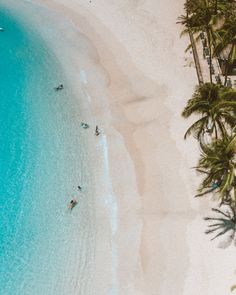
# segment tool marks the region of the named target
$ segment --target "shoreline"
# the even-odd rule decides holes
[[[131,174],[124,175],[121,180],[117,180],[117,171],[126,171],[127,165],[122,165],[126,151],[119,153],[114,145],[116,138],[113,131],[107,126],[106,134],[108,138],[111,163],[110,169],[114,192],[117,197],[119,214],[119,230],[116,237],[118,244],[118,283],[122,288],[119,294],[170,294],[174,285],[177,290],[176,294],[183,295],[186,267],[188,267],[187,242],[175,241],[178,255],[182,255],[181,262],[183,267],[178,279],[174,282],[163,273],[163,268],[170,276],[174,270],[171,266],[171,259],[178,259],[173,247],[166,248],[173,238],[167,238],[162,228],[169,229],[169,235],[176,235],[176,229],[171,229],[171,216],[192,210],[190,203],[186,206],[185,200],[178,200],[171,206],[169,205],[173,194],[180,196],[186,193],[182,187],[189,181],[184,180],[183,184],[177,184],[177,188],[168,187],[168,182],[172,181],[176,185],[176,175],[172,172],[169,178],[165,177],[166,169],[173,167],[172,160],[178,171],[184,165],[182,152],[180,148],[176,149],[175,144],[183,146],[182,139],[183,132],[179,132],[176,140],[172,117],[175,112],[168,106],[172,97],[172,93],[169,88],[169,75],[162,77],[162,71],[154,78],[152,72],[146,74],[132,62],[132,56],[101,22],[92,14],[82,7],[78,11],[50,1],[37,1],[62,14],[69,19],[89,38],[97,52],[98,58],[96,62],[100,65],[105,77],[105,88],[99,91],[100,95],[104,90],[109,99],[109,107],[111,111],[112,126],[122,135],[129,154],[125,157],[131,167],[127,171],[133,170],[133,180],[130,179]],[[92,84],[88,86],[93,106],[93,114],[103,121],[107,114],[101,110],[101,102],[94,101],[92,97],[97,97],[97,90]],[[128,250],[127,237],[137,223],[139,224],[132,248]],[[181,235],[185,230],[184,226],[185,218],[192,220],[191,214],[187,214],[183,221],[179,220],[177,232]],[[162,146],[167,146],[169,151],[172,155],[170,160],[166,159],[166,151]],[[177,69],[177,63],[173,69],[183,75],[185,70]],[[178,89],[177,95],[182,94],[183,84]],[[161,137],[161,145],[159,145],[155,134]],[[88,80],[92,81],[93,74],[89,71]],[[191,75],[195,77],[195,69],[190,70]],[[187,86],[187,92],[191,93],[192,87]],[[177,108],[181,111],[180,103],[184,103],[179,100]],[[178,34],[181,29],[175,24]],[[184,77],[190,82],[186,72]],[[142,205],[136,202],[141,198]],[[119,60],[114,56],[119,53]],[[135,256],[133,249],[135,245],[136,248]],[[189,169],[186,164],[183,169]],[[180,48],[176,50],[180,55]],[[117,162],[117,155],[121,161]],[[182,159],[179,166],[178,159]],[[168,41],[173,44],[173,39]],[[190,159],[185,158],[185,163]],[[155,230],[161,225],[161,229]],[[139,232],[142,228],[141,237]],[[179,63],[184,62],[179,59]],[[126,183],[128,178],[130,183]]]
[[[124,185],[128,192],[123,192],[128,196],[129,192],[133,198],[129,200],[130,206],[138,207],[136,198],[138,197],[136,191],[135,180],[133,180],[134,184],[129,188],[129,184],[125,181],[117,180],[117,175],[113,176],[112,174],[120,169],[120,163],[116,163],[114,159],[117,155],[128,163],[124,166],[131,183],[134,174],[133,169],[133,165],[125,148],[121,136],[111,125],[110,120],[114,117],[111,116],[107,98],[107,93],[106,88],[109,83],[109,78],[104,67],[98,64],[99,57],[95,48],[89,39],[85,36],[81,35],[80,27],[77,38],[83,38],[82,42],[86,43],[86,49],[90,52],[84,57],[85,61],[79,60],[77,64],[74,48],[70,51],[71,59],[75,62],[73,71],[74,77],[68,71],[72,65],[63,61],[67,75],[70,74],[72,87],[79,90],[82,86],[82,92],[86,93],[89,103],[89,110],[83,114],[84,118],[101,126],[106,135],[100,135],[98,142],[94,142],[96,149],[96,154],[92,153],[92,161],[97,161],[101,164],[96,165],[95,172],[96,178],[95,183],[97,200],[95,200],[96,206],[96,240],[97,248],[95,256],[96,266],[95,282],[97,294],[120,294],[120,289],[124,290],[127,288],[130,294],[139,294],[137,289],[131,278],[136,271],[137,274],[137,258],[139,250],[137,242],[140,232],[140,221],[135,217],[134,219],[133,212],[131,217],[126,216],[124,217],[131,220],[125,224],[124,234],[120,228],[117,234],[117,208],[121,207],[119,203],[120,200],[115,199],[117,187]],[[124,242],[126,238],[126,234],[133,236],[134,241],[128,245],[129,251],[125,254],[119,244]],[[126,274],[122,274],[128,287],[124,287],[120,281],[120,272],[117,268],[126,268]],[[101,148],[103,140],[108,141],[108,145]],[[76,67],[79,69],[79,73],[74,72]],[[127,256],[127,259],[121,258],[118,256]],[[119,219],[121,219],[121,215],[118,208]],[[130,264],[131,256],[134,262]],[[129,205],[125,200],[125,206]],[[120,267],[120,261],[124,264]],[[55,50],[54,45],[50,47]],[[79,83],[76,86],[76,79]],[[59,51],[56,50],[57,56]],[[107,158],[107,151],[109,154]],[[113,191],[115,192],[113,197]]]
[[[58,28],[65,36],[66,52],[61,55],[66,72],[76,93],[81,91],[87,95],[88,101],[84,104],[85,112],[84,119],[90,118],[92,123],[97,124],[104,129],[104,135],[95,143],[97,153],[93,155],[93,160],[98,162],[96,173],[96,238],[97,248],[95,254],[95,282],[96,294],[123,295],[156,294],[197,295],[201,294],[214,295],[226,294],[233,275],[231,271],[233,267],[232,256],[216,248],[204,234],[203,216],[209,213],[208,200],[199,202],[193,198],[199,179],[190,168],[195,165],[198,157],[198,148],[194,140],[184,141],[183,136],[189,123],[181,118],[181,113],[197,82],[197,78],[193,62],[193,55],[183,53],[189,42],[188,37],[180,39],[181,26],[176,24],[177,18],[182,12],[183,0],[178,3],[163,0],[135,3],[122,0],[112,3],[108,0],[97,1],[53,0],[34,0],[38,3],[64,19],[77,28],[78,32],[72,32],[66,25]],[[227,274],[222,272],[221,266],[223,262],[229,265]],[[107,150],[102,147],[103,140],[108,142]],[[75,42],[82,38],[81,45]],[[60,48],[55,50],[60,57]],[[216,257],[222,262],[217,265]],[[54,43],[53,34],[50,42]],[[100,173],[107,168],[105,174]]]

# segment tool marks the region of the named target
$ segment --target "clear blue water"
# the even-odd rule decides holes
[[[76,123],[79,115],[76,109],[72,95],[67,87],[66,81],[57,59],[47,47],[39,34],[25,26],[7,10],[0,7],[0,26],[5,28],[5,32],[0,32],[0,295],[43,295],[74,294],[82,277],[86,275],[87,258],[84,258],[83,249],[88,257],[93,251],[90,233],[92,225],[89,221],[92,213],[89,198],[89,171],[85,146],[87,140]],[[70,214],[67,209],[67,204],[73,195],[80,197],[76,188],[78,184],[82,185],[87,191],[86,199]],[[65,83],[65,89],[59,93],[54,92],[53,87],[61,82]],[[85,286],[84,291],[80,294],[87,294]],[[78,248],[82,249],[78,255]]]

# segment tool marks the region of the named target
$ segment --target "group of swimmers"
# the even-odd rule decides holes
[[[54,87],[55,92],[56,91],[60,91],[64,89],[64,88],[63,84],[59,84],[58,86]],[[89,125],[87,123],[81,122],[81,127],[85,129],[89,128]],[[100,132],[98,126],[96,125],[95,131],[95,135],[98,136],[99,136]]]
[[[71,210],[76,206],[78,202],[76,198],[73,198],[70,202],[68,208],[69,206],[70,211]],[[82,188],[79,184],[78,187],[77,187],[79,191],[82,191]]]
[[[71,210],[76,206],[78,202],[76,198],[74,198],[70,201],[69,205],[69,209]],[[64,89],[64,88],[63,84],[61,84],[55,87],[54,88],[55,91],[60,91]],[[85,129],[89,128],[89,125],[87,123],[81,122],[81,127]],[[97,125],[96,124],[95,131],[95,135],[98,136],[100,135],[100,131]],[[82,189],[82,187],[80,186],[78,186],[78,190],[81,191]]]
[[[88,129],[89,127],[89,125],[87,123],[81,122],[81,127],[85,129]],[[100,135],[100,131],[97,125],[96,126],[95,131],[95,135],[98,136]]]
[[[63,90],[64,88],[63,84],[61,84],[56,87],[54,87],[54,90],[57,91]]]

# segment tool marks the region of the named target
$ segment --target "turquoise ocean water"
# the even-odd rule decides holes
[[[91,266],[94,249],[92,231],[92,198],[90,197],[91,173],[86,152],[86,137],[79,127],[78,123],[80,114],[56,56],[52,53],[38,33],[19,19],[4,7],[0,7],[0,27],[6,28],[4,32],[0,32],[0,295],[43,295],[78,294],[89,294],[89,283],[85,283],[91,274]],[[72,213],[68,212],[67,205],[73,195],[79,199],[79,204]],[[64,82],[65,87],[63,91],[56,93],[52,87]],[[78,184],[82,185],[84,193],[80,194],[77,189]]]

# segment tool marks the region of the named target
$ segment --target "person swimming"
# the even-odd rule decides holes
[[[70,211],[71,210],[77,205],[78,201],[74,198],[70,201],[69,206]]]
[[[89,125],[87,123],[81,122],[81,127],[85,129],[89,128]]]
[[[64,88],[63,84],[58,85],[60,86],[54,87],[54,90],[57,91],[64,89]]]
[[[100,133],[100,132],[97,125],[96,124],[95,134],[97,137]]]

